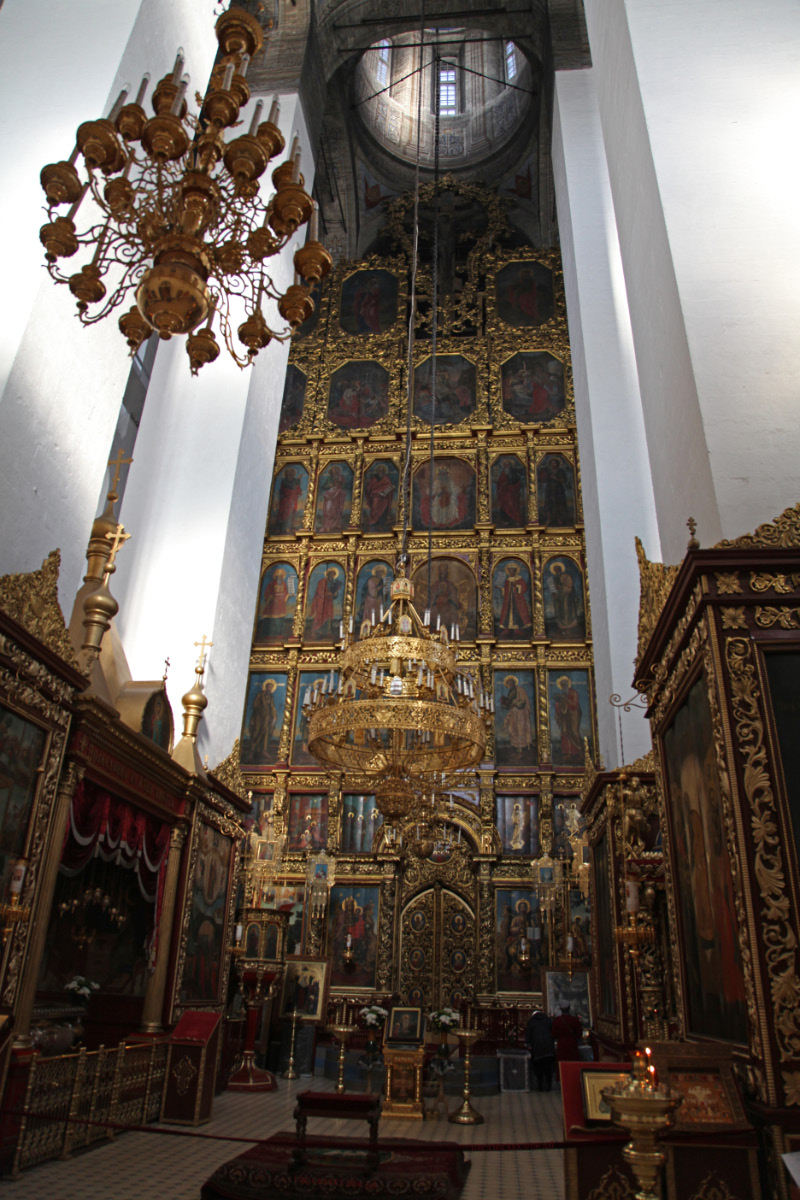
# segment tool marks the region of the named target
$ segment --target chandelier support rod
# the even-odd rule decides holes
[[[431,609],[432,581],[432,539],[434,488],[434,450],[437,391],[436,364],[438,320],[439,217],[440,197],[439,183],[441,83],[440,79],[441,59],[437,47],[434,82],[434,192],[432,281],[431,380],[431,409],[429,455],[429,506],[427,572],[427,608]]]
[[[415,336],[416,308],[416,288],[418,264],[419,224],[420,153],[421,145],[422,75],[420,77],[417,100],[417,130],[413,222],[413,243],[411,273],[411,290],[409,312],[407,372],[407,408],[406,439],[402,486],[403,524],[401,547],[401,565],[405,566],[407,555],[409,512],[411,500],[410,475],[411,451],[411,422],[413,387],[413,355]],[[423,0],[420,27],[420,67],[425,48],[424,4]]]

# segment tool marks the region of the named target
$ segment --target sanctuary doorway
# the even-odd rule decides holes
[[[475,906],[454,890],[438,882],[413,896],[405,905],[401,914],[400,970],[400,992],[408,1004],[422,1007],[425,1012],[447,1005],[456,1007],[475,990]]]

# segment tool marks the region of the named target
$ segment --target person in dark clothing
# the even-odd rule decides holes
[[[571,1015],[569,1001],[562,1001],[560,1005],[560,1014],[552,1023],[552,1035],[556,1043],[556,1051],[558,1062],[567,1061],[575,1061],[579,1059],[579,1044],[583,1035],[583,1029],[580,1019],[576,1016]]]
[[[530,1051],[533,1075],[537,1091],[551,1091],[555,1064],[555,1045],[552,1034],[552,1020],[543,1011],[536,1009],[526,1025],[526,1043]]]

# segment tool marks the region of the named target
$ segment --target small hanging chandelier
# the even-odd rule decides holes
[[[163,340],[185,334],[192,373],[218,357],[220,348],[213,331],[215,317],[228,351],[240,367],[246,367],[272,339],[285,340],[315,311],[309,288],[328,274],[333,260],[317,239],[317,214],[311,197],[304,191],[297,138],[286,161],[272,173],[276,193],[267,204],[259,194],[259,181],[270,160],[281,154],[286,146],[277,124],[279,110],[276,96],[267,121],[260,121],[263,102],[258,101],[248,130],[226,141],[225,130],[235,127],[251,93],[245,77],[252,56],[264,46],[259,20],[239,7],[222,13],[215,26],[221,54],[198,116],[190,115],[185,97],[189,81],[180,50],[172,73],[159,81],[152,95],[153,115],[148,117],[143,104],[150,76],[144,76],[134,102],[127,102],[128,88],[123,89],[107,117],[81,123],[70,159],[45,166],[40,177],[48,202],[48,222],[39,230],[51,278],[69,287],[77,302],[79,319],[86,325],[97,323],[131,297],[136,303],[118,319],[132,354],[155,330]],[[310,218],[309,240],[294,254],[295,280],[282,294],[264,269],[265,260],[275,255]],[[261,311],[264,300],[273,301],[288,328],[272,330]],[[69,274],[57,264],[93,247],[92,260]],[[93,210],[88,228],[79,235],[74,219],[86,199]],[[231,304],[242,309],[236,350],[232,325]],[[76,164],[82,156],[87,178],[82,182]],[[56,210],[69,204],[66,216]]]
[[[309,722],[308,746],[315,758],[332,770],[342,771],[374,790],[377,807],[386,822],[399,823],[418,806],[420,794],[444,792],[456,773],[475,768],[484,757],[494,703],[470,671],[459,664],[458,626],[431,631],[429,609],[421,619],[413,604],[413,586],[407,578],[399,577],[392,583],[390,605],[374,623],[364,620],[356,637],[342,629],[342,655],[338,681],[332,670],[319,687],[307,688],[301,704]]]

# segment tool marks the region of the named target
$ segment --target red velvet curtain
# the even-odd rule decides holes
[[[141,895],[147,902],[155,905],[153,932],[149,947],[151,964],[155,961],[156,937],[161,913],[166,863],[170,842],[170,826],[109,793],[90,781],[82,781],[75,790],[70,809],[70,819],[63,843],[60,871],[69,877],[81,873],[93,856],[135,871]]]

